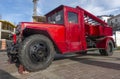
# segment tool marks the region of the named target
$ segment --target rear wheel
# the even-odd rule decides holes
[[[36,71],[47,68],[51,63],[54,58],[55,50],[54,52],[54,47],[50,39],[43,35],[33,35],[29,37],[24,40],[21,46],[19,54],[19,59],[21,63],[25,68],[26,69],[29,71]]]
[[[113,50],[114,46],[112,41],[110,39],[107,43],[107,48],[105,49],[100,49],[99,51],[101,55],[105,56],[109,56],[113,55]]]

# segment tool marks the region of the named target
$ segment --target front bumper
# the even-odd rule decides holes
[[[8,54],[17,54],[18,53],[19,45],[16,43],[15,45],[13,41],[7,40],[6,42],[7,46],[7,50]]]

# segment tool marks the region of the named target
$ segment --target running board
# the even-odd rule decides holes
[[[99,50],[99,48],[91,48],[87,49],[87,51],[90,51]]]

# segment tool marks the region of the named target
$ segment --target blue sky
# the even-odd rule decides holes
[[[83,8],[96,15],[101,15],[112,14],[117,15],[115,14],[120,14],[120,1],[118,0],[39,0],[38,5],[38,10],[37,10],[39,15],[43,15],[48,12],[60,5],[61,5],[61,4],[70,6],[74,7],[77,6],[81,6]],[[1,15],[3,20],[6,20],[17,24],[18,22],[25,21],[32,21],[33,7],[33,5],[32,0],[0,0],[0,15]]]

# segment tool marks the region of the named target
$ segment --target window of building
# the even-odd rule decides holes
[[[78,14],[72,12],[68,12],[68,22],[71,23],[78,23]]]
[[[114,26],[113,25],[113,22],[111,21],[110,25]]]
[[[116,22],[119,20],[115,19],[115,23]]]

